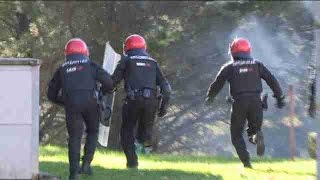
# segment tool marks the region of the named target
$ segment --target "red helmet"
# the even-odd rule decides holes
[[[235,53],[242,52],[247,53],[251,53],[251,47],[250,43],[247,39],[243,38],[237,38],[235,39],[234,39],[230,46],[230,50],[232,54]]]
[[[65,52],[64,52],[67,57],[67,55],[76,54],[83,54],[81,55],[89,56],[89,51],[86,44],[82,39],[78,38],[72,38],[74,39],[70,39],[67,43],[65,47]]]
[[[146,50],[147,46],[146,48],[146,43],[143,37],[139,35],[135,34],[128,36],[124,43],[124,52],[127,52],[128,50],[141,48]]]

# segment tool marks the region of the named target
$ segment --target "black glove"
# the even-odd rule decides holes
[[[158,117],[162,117],[166,115],[167,113],[167,109],[165,108],[160,108],[158,113]]]
[[[282,109],[285,105],[285,101],[284,103],[285,98],[284,94],[283,96],[277,98],[277,104],[276,104],[279,109]]]
[[[311,98],[310,103],[308,110],[309,115],[311,118],[315,118],[316,112],[316,104],[313,98],[312,100]]]
[[[214,98],[206,97],[204,104],[208,106],[212,104],[214,102]]]
[[[227,96],[226,98],[226,102],[229,104],[233,104],[234,102],[234,98],[233,100],[232,96]]]
[[[268,94],[264,94],[262,97],[262,107],[264,111],[265,109],[265,112],[268,108]]]

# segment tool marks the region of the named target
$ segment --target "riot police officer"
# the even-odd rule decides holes
[[[122,114],[121,141],[122,146],[127,159],[127,168],[138,168],[138,159],[135,150],[134,142],[135,138],[134,133],[134,129],[138,120],[141,128],[139,132],[143,133],[143,144],[145,147],[149,147],[153,144],[151,142],[153,125],[158,106],[157,93],[157,87],[160,87],[163,98],[159,109],[158,116],[162,117],[166,114],[171,91],[171,88],[169,83],[163,75],[156,60],[149,56],[146,50],[146,42],[142,36],[134,34],[127,38],[124,43],[124,54],[118,64],[112,76],[114,86],[118,85],[123,78],[125,82],[124,84],[127,96],[126,97],[123,105]]]
[[[224,65],[221,69],[213,82],[210,86],[207,93],[206,103],[211,103],[227,81],[230,83],[230,93],[233,99],[231,119],[231,139],[233,144],[240,159],[245,167],[251,168],[250,157],[249,153],[247,150],[245,142],[242,135],[247,119],[248,123],[248,128],[247,132],[249,137],[250,142],[257,145],[257,154],[261,157],[264,153],[265,148],[263,134],[261,129],[263,117],[263,109],[261,99],[260,97],[262,92],[262,83],[261,79],[264,79],[272,90],[277,101],[277,107],[281,109],[284,105],[284,96],[277,80],[263,64],[251,57],[251,46],[249,40],[242,38],[236,38],[231,44],[229,50],[233,60]]]
[[[99,82],[102,84],[102,89],[104,93],[113,90],[113,83],[110,75],[99,66],[89,59],[89,52],[87,46],[84,41],[78,38],[75,38],[68,41],[65,47],[65,62],[57,69],[48,85],[48,99],[55,103],[63,105],[65,107],[67,131],[69,136],[68,143],[69,168],[70,174],[69,179],[79,179],[79,173],[92,174],[90,164],[93,158],[97,144],[97,137],[99,126],[99,117],[96,93],[96,83]],[[87,133],[84,151],[83,161],[81,170],[79,166],[80,157],[81,141],[83,130],[83,121],[86,126],[86,133]]]

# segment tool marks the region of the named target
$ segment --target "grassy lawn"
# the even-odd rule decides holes
[[[316,164],[314,160],[306,159],[299,159],[292,161],[285,159],[253,159],[253,169],[244,169],[237,158],[229,158],[202,156],[191,156],[159,155],[139,155],[139,170],[126,170],[126,161],[123,153],[103,150],[98,150],[92,163],[94,174],[93,176],[82,176],[81,179],[88,180],[145,180],[205,180],[224,179],[235,180],[239,179],[262,180],[273,180],[284,179],[293,180],[304,179],[316,179]],[[67,179],[68,175],[68,167],[67,149],[55,146],[43,146],[40,150],[40,170],[62,177],[62,179]]]

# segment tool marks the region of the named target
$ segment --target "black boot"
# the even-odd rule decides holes
[[[127,168],[133,169],[137,169],[138,167],[138,163],[137,156],[133,156],[133,158],[127,158],[127,165],[126,163]]]
[[[126,156],[127,162],[126,166],[128,167],[126,168],[131,168],[136,169],[138,166],[138,158],[135,152],[135,150],[133,150],[129,149],[131,150],[126,150],[124,151]]]
[[[71,173],[69,176],[69,180],[80,180],[80,175],[77,173]]]
[[[257,145],[257,155],[259,156],[263,156],[264,154],[265,149],[264,140],[263,133],[262,131],[258,131],[256,136],[255,141]]]
[[[79,170],[80,172],[79,164],[79,160],[75,159],[77,158],[71,158],[73,159],[68,162],[70,163],[69,168],[70,175],[69,176],[69,180],[79,180],[80,178]]]
[[[91,167],[89,161],[83,161],[81,168],[81,174],[92,175],[92,172]]]
[[[130,169],[137,169],[138,167],[138,163],[136,162],[134,163],[127,163],[127,168]]]
[[[250,161],[245,161],[247,162],[243,162],[243,164],[245,168],[249,168],[252,169],[252,165],[251,165]]]

